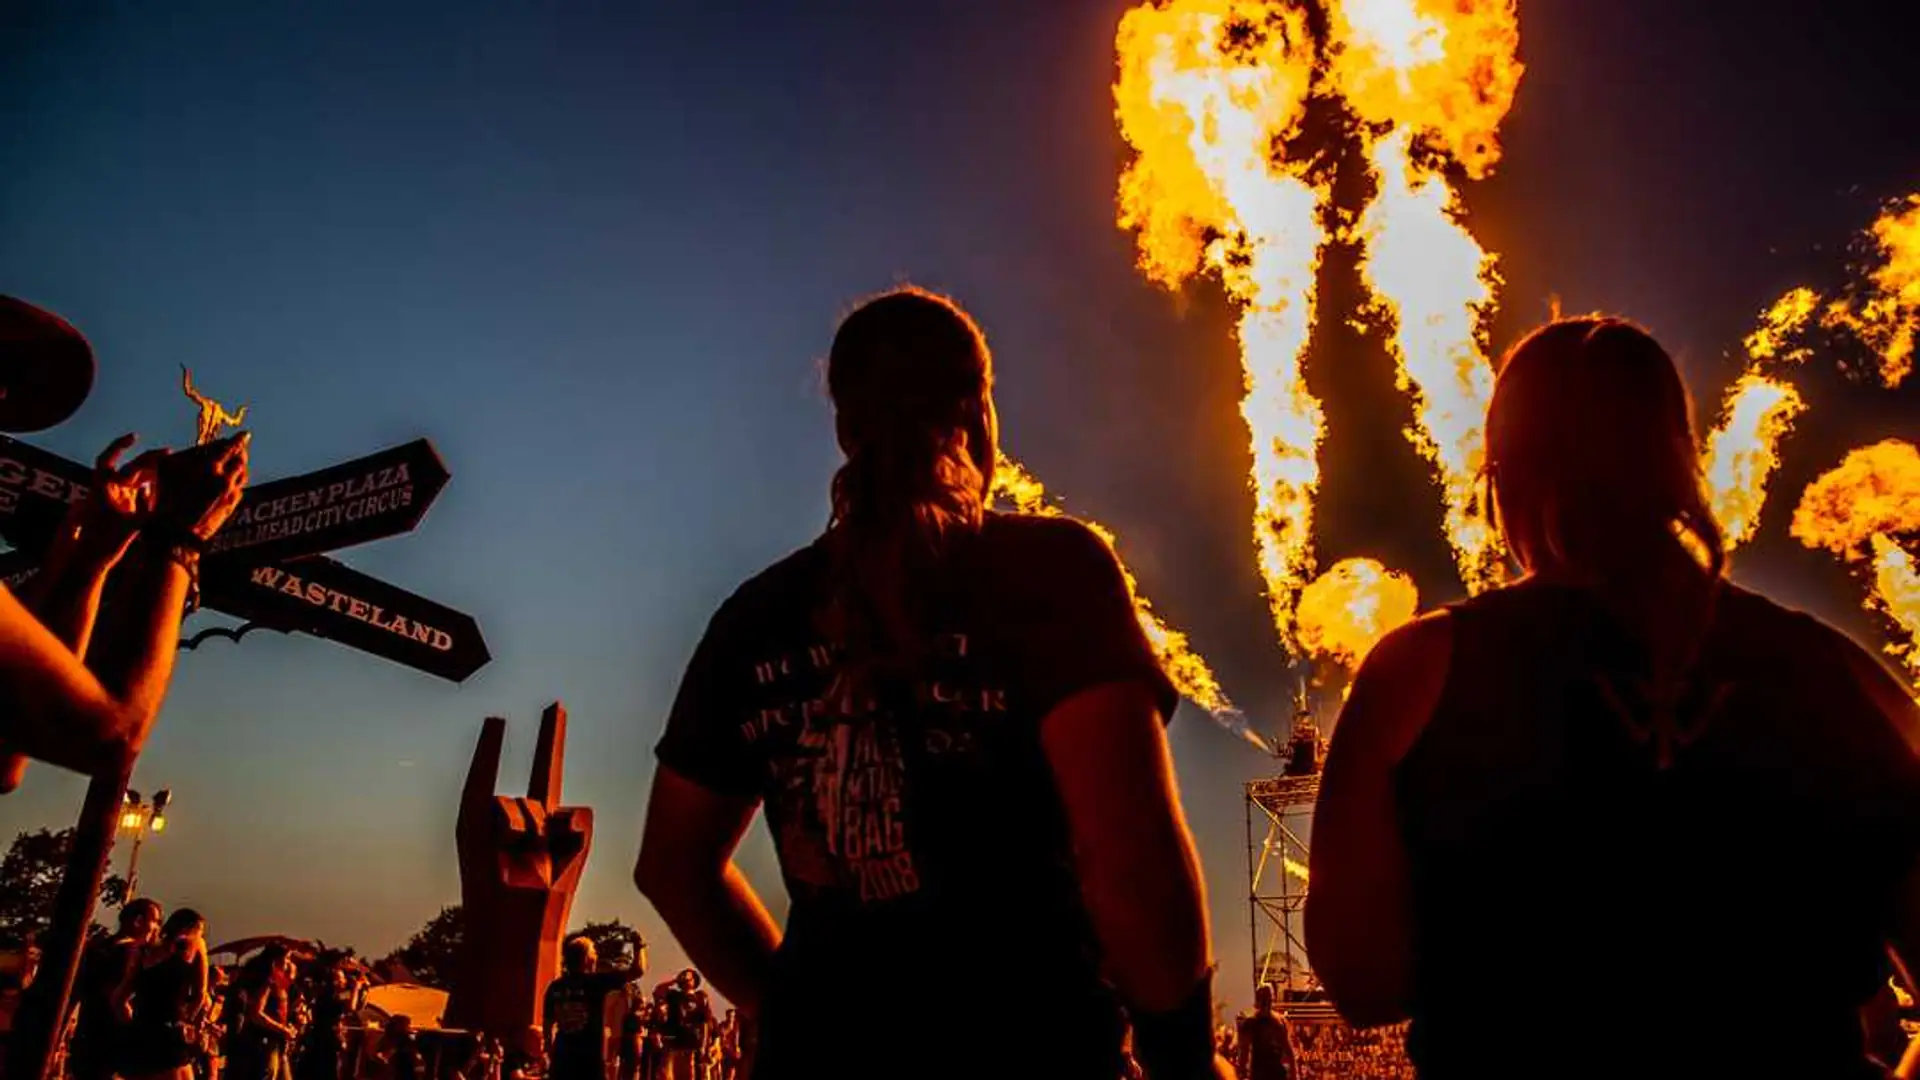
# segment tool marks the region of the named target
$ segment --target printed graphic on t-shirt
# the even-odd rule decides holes
[[[935,638],[929,677],[913,687],[914,715],[905,719],[873,706],[850,711],[827,698],[837,670],[838,646],[816,642],[800,652],[758,659],[751,668],[763,706],[741,726],[744,741],[767,754],[773,780],[767,810],[783,869],[791,885],[850,897],[865,905],[918,893],[923,883],[906,814],[909,749],[928,760],[972,755],[986,724],[1008,711],[1006,691],[984,676],[965,634],[946,634]],[[902,746],[906,738],[917,739],[918,746]]]

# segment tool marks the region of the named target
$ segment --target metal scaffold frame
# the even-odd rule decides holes
[[[1307,837],[1320,784],[1318,772],[1308,775],[1285,775],[1251,781],[1245,785],[1248,856],[1250,938],[1255,987],[1268,983],[1283,992],[1317,992],[1320,988],[1309,964],[1304,938],[1303,917],[1308,889],[1306,874],[1309,857]]]

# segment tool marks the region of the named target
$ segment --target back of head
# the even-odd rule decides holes
[[[1508,352],[1499,372],[1487,419],[1487,468],[1501,528],[1523,568],[1627,590],[1638,589],[1677,553],[1689,553],[1715,577],[1725,568],[1725,539],[1706,498],[1687,391],[1670,356],[1645,330],[1620,318],[1594,316],[1558,319],[1534,331]]]
[[[170,939],[180,935],[196,932],[204,929],[205,920],[196,910],[184,907],[175,910],[166,920],[162,932],[162,937]]]
[[[149,920],[153,923],[160,923],[162,916],[162,908],[156,901],[142,897],[127,902],[121,909],[118,916],[118,923],[121,931],[125,933],[133,931],[140,922]]]
[[[594,946],[591,940],[583,936],[577,936],[564,943],[562,959],[563,971],[569,974],[580,973],[590,971],[596,959]]]
[[[822,630],[846,648],[837,696],[844,707],[865,702],[879,681],[911,672],[924,652],[915,594],[917,584],[941,559],[956,536],[977,530],[983,521],[998,437],[991,399],[991,358],[983,335],[970,317],[951,300],[916,288],[902,288],[868,301],[841,322],[828,359],[827,382],[836,410],[836,431],[847,460],[833,480],[828,546],[833,559],[833,589],[821,618]]]

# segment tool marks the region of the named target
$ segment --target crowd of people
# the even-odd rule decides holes
[[[601,970],[594,944],[585,937],[570,939],[562,950],[562,974],[547,988],[543,1003],[544,1072],[555,1080],[667,1080],[737,1080],[751,1036],[737,1010],[728,1008],[717,1018],[699,972],[689,968],[656,985],[650,994],[641,990],[641,968]]]

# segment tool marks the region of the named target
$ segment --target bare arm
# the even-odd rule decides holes
[[[1043,721],[1040,737],[1066,812],[1086,902],[1112,978],[1129,1006],[1151,1013],[1178,1008],[1207,974],[1211,962],[1209,931],[1199,859],[1182,813],[1163,724],[1150,687],[1140,683],[1112,683],[1083,690],[1058,704]]]
[[[782,934],[732,857],[758,806],[757,800],[714,793],[661,764],[656,772],[634,877],[636,885],[657,910],[698,969],[747,1016],[757,1015],[766,987],[771,963]]]
[[[158,711],[170,679],[191,578],[181,556],[158,544],[136,544],[104,601],[111,611],[100,657],[90,671],[77,653],[30,613],[12,594],[0,587],[0,698],[11,706],[0,718],[0,743],[8,749],[87,773],[138,752]],[[237,504],[247,476],[247,443],[240,439],[214,462],[200,489],[175,494],[175,512],[201,540],[210,537]],[[151,488],[140,483],[139,469],[131,468],[111,487],[130,501],[125,509],[136,515],[150,511]],[[18,769],[3,768],[0,791],[18,781]],[[124,551],[131,528],[114,533],[113,545]],[[114,449],[101,459],[109,471]],[[81,603],[97,611],[100,600]]]
[[[9,747],[32,757],[83,772],[92,772],[105,762],[138,750],[157,712],[170,678],[189,581],[187,572],[163,553],[151,553],[127,568],[122,615],[128,622],[130,651],[120,662],[105,664],[97,676],[81,659],[5,590],[0,588],[0,688],[13,706],[0,721],[0,735]]]
[[[1345,1018],[1362,1027],[1404,1020],[1412,983],[1412,926],[1407,856],[1398,827],[1392,779],[1394,770],[1431,715],[1443,687],[1451,652],[1451,631],[1443,614],[1428,616],[1393,631],[1376,646],[1362,664],[1336,726],[1316,808],[1305,924],[1308,948],[1315,971]]]
[[[291,1038],[294,1033],[292,1027],[268,1016],[265,1010],[269,998],[272,994],[271,989],[263,989],[248,995],[248,1007],[245,1016],[246,1022],[284,1038]]]

